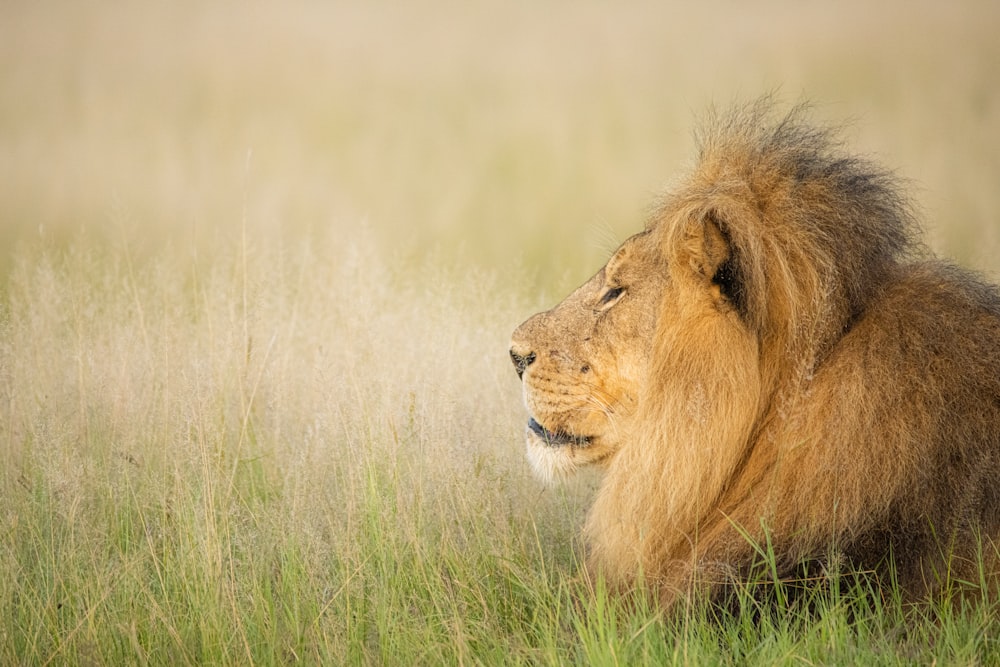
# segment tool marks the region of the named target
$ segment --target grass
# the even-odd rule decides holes
[[[500,398],[509,373],[501,336],[483,316],[515,320],[521,306],[485,275],[456,295],[449,270],[428,266],[426,285],[416,294],[375,255],[352,258],[332,241],[319,239],[292,252],[260,248],[219,258],[212,275],[167,258],[135,271],[86,247],[26,255],[14,270],[4,314],[0,394],[4,401],[3,516],[0,661],[9,664],[257,664],[318,663],[639,664],[984,663],[996,660],[995,609],[988,604],[932,607],[908,618],[899,600],[883,600],[863,588],[817,593],[808,606],[789,601],[758,609],[749,591],[739,597],[748,613],[719,621],[703,606],[666,620],[643,600],[623,600],[581,579],[577,530],[594,482],[590,477],[554,490],[537,487],[520,458],[517,398]],[[456,367],[441,361],[449,354],[466,360]]]
[[[719,620],[700,605],[667,619],[642,599],[624,600],[581,578],[579,528],[598,479],[588,475],[556,489],[539,487],[523,462],[523,407],[506,351],[510,330],[596,269],[619,239],[641,226],[651,195],[689,158],[692,120],[705,105],[780,87],[790,99],[817,98],[819,117],[858,117],[848,139],[917,181],[930,246],[986,271],[997,271],[1000,132],[993,3],[808,6],[776,0],[761,7],[707,6],[679,15],[663,3],[637,3],[628,11],[597,2],[545,7],[426,1],[401,7],[381,4],[122,5],[12,2],[0,10],[0,438],[0,664],[998,664],[996,609],[987,603],[939,604],[913,613],[856,585],[815,594],[810,611],[791,602],[760,612],[747,592],[739,599],[754,612]]]

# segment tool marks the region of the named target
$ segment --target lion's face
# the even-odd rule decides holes
[[[644,232],[630,238],[615,252],[603,269],[554,308],[531,317],[513,332],[510,354],[523,383],[524,400],[530,416],[526,433],[529,460],[538,475],[547,480],[570,473],[583,464],[606,463],[621,446],[628,417],[634,412],[646,375],[659,305],[667,278],[652,233]]]

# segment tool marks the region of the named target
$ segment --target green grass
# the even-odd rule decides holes
[[[931,247],[986,271],[999,269],[1000,104],[993,65],[1000,57],[996,3],[767,3],[677,9],[665,3],[492,4],[426,0],[416,3],[151,4],[10,2],[0,9],[0,446],[0,664],[1000,664],[994,606],[945,602],[914,611],[850,584],[816,595],[809,611],[793,602],[758,610],[748,592],[739,599],[754,612],[720,620],[699,604],[667,619],[643,599],[621,599],[582,579],[579,530],[598,479],[588,474],[556,489],[539,486],[524,462],[520,387],[506,357],[509,334],[517,324],[593,272],[621,238],[642,226],[645,208],[690,156],[693,121],[705,106],[776,89],[789,100],[815,99],[817,118],[856,118],[848,143],[914,179]]]
[[[168,258],[135,272],[87,248],[27,255],[13,274],[2,321],[0,393],[5,405],[0,600],[0,662],[7,664],[288,664],[803,664],[991,664],[998,659],[993,605],[943,603],[914,611],[854,584],[814,593],[802,601],[759,604],[749,589],[737,595],[744,614],[720,617],[702,604],[665,618],[643,598],[623,599],[582,578],[578,529],[595,480],[587,477],[559,489],[542,489],[529,478],[521,454],[516,384],[502,354],[503,340],[483,318],[514,319],[523,305],[491,296],[500,288],[487,277],[448,299],[434,297],[435,284],[448,291],[459,277],[432,267],[426,293],[406,289],[407,276],[382,266],[373,250],[365,262],[351,262],[331,241],[319,239],[281,261],[271,249],[220,259],[213,276]],[[458,355],[462,364],[443,363],[446,355]]]

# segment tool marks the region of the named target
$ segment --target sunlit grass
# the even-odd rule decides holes
[[[454,272],[428,266],[419,291],[406,284],[411,273],[391,270],[372,249],[340,250],[327,238],[290,251],[248,247],[246,254],[218,252],[214,271],[206,275],[190,263],[167,257],[135,271],[105,255],[73,245],[67,254],[42,251],[23,258],[11,277],[0,356],[0,396],[4,401],[3,539],[0,551],[3,662],[204,664],[209,663],[368,663],[615,664],[794,663],[803,659],[892,664],[933,660],[973,662],[995,654],[992,605],[932,606],[916,614],[858,584],[821,588],[805,602],[778,594],[762,606],[753,587],[736,593],[738,616],[721,616],[701,604],[664,619],[645,597],[622,599],[583,577],[577,533],[593,482],[588,477],[560,489],[544,489],[530,479],[523,461],[516,384],[502,354],[505,332],[490,323],[515,319],[525,304],[501,294],[495,277],[479,275],[456,293]]]
[[[855,117],[848,141],[914,180],[932,246],[978,268],[997,270],[1000,130],[994,3],[810,5],[779,3],[675,9],[662,3],[535,5],[429,2],[398,4],[9,3],[0,13],[0,448],[0,664],[468,664],[830,664],[988,663],[996,658],[994,609],[988,605],[937,605],[915,614],[860,587],[819,593],[808,611],[790,604],[722,620],[702,605],[666,619],[645,599],[620,599],[582,576],[579,528],[597,478],[589,475],[556,490],[536,484],[523,461],[521,389],[506,357],[509,332],[595,269],[623,236],[641,227],[654,194],[691,158],[691,128],[704,106],[775,89],[790,101],[812,97],[818,118]]]
[[[221,253],[212,276],[167,259],[135,273],[75,246],[64,256],[42,253],[24,260],[14,272],[4,320],[2,395],[6,399],[3,550],[6,662],[47,659],[115,661],[132,653],[155,662],[284,662],[295,657],[387,660],[424,647],[438,655],[462,648],[455,640],[490,641],[496,658],[548,605],[522,606],[558,589],[557,574],[573,571],[572,533],[563,529],[579,520],[580,500],[571,493],[539,490],[520,463],[514,397],[499,391],[508,372],[502,355],[503,335],[482,318],[513,318],[513,304],[484,279],[458,295],[449,293],[456,276],[429,266],[419,296],[369,250],[339,251],[327,240],[293,252],[249,251],[251,258]]]

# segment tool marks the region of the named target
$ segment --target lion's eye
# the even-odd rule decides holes
[[[607,305],[616,300],[624,292],[624,288],[620,287],[615,287],[613,288],[609,288],[601,298],[600,303],[601,306]]]

